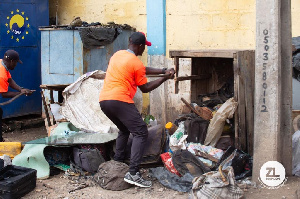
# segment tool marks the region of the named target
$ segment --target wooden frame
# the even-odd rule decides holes
[[[45,112],[47,122],[46,126],[47,128],[55,124],[56,123],[53,116],[52,121],[51,123],[51,118],[50,114],[51,110],[50,108],[50,104],[57,103],[61,103],[63,102],[63,98],[62,94],[63,90],[70,84],[63,84],[51,85],[47,85],[43,84],[45,85],[40,85],[41,90],[42,89],[41,93],[42,101]],[[46,100],[46,96],[45,98],[44,92],[45,90],[49,90],[50,92],[50,97],[49,104]],[[53,92],[56,91],[58,92],[58,102],[55,102],[53,95]]]
[[[178,82],[184,80],[196,81],[206,79],[209,81],[214,81],[210,74],[206,74],[206,69],[202,67],[203,69],[197,69],[202,66],[194,66],[198,59],[202,58],[221,59],[225,58],[232,61],[229,63],[233,69],[234,83],[234,98],[238,103],[238,107],[235,113],[235,147],[247,152],[251,155],[253,154],[253,143],[254,121],[254,85],[255,63],[255,54],[254,50],[221,50],[171,50],[169,53],[171,58],[174,58],[175,72],[175,93],[179,93]],[[180,58],[192,58],[192,75],[187,77],[179,77]],[[205,85],[198,84],[197,88],[205,90]],[[191,89],[191,92],[196,92],[195,90]],[[208,64],[203,63],[204,67]],[[194,75],[197,71],[198,75]],[[206,92],[210,92],[208,88]]]

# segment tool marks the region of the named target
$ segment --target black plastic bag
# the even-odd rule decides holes
[[[104,162],[106,162],[105,161],[100,152],[98,149],[81,149],[74,147],[73,150],[73,156],[75,165],[90,173],[96,173],[100,164]]]
[[[216,170],[219,166],[223,166],[221,167],[225,168],[229,166],[232,166],[234,170],[235,178],[237,180],[247,177],[252,175],[252,166],[253,164],[252,157],[248,154],[240,150],[233,147],[229,147],[225,152],[219,161],[215,168]]]

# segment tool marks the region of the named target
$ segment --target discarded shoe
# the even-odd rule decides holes
[[[127,172],[124,178],[124,182],[125,180],[126,182],[140,187],[144,187],[145,188],[150,187],[152,186],[152,182],[147,180],[143,179],[139,172],[138,172],[134,175],[132,175],[128,172]]]

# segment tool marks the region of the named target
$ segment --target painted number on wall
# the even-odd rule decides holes
[[[264,31],[263,29],[263,41],[264,45],[263,58],[263,63],[262,78],[263,98],[261,108],[261,112],[268,112],[267,104],[266,102],[267,86],[266,79],[267,81],[267,76],[266,69],[268,65],[269,55],[268,51],[269,49],[269,44],[268,46],[269,40],[269,32],[266,28]]]

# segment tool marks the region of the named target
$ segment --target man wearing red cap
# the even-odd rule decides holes
[[[27,96],[32,94],[32,91],[28,89],[23,88],[16,84],[16,83],[12,78],[10,73],[9,70],[14,70],[15,66],[16,67],[17,63],[23,63],[19,58],[19,53],[13,50],[7,50],[4,55],[3,59],[0,59],[0,92],[3,98],[12,98],[21,93],[23,93]],[[2,135],[2,119],[3,111],[1,107],[0,108],[0,142],[4,142]],[[13,89],[18,91],[19,92],[8,91],[8,87],[10,87]]]
[[[151,46],[151,42],[147,41],[144,33],[138,32],[134,32],[129,39],[129,48],[126,50],[121,50],[115,53],[110,59],[103,87],[100,93],[99,101],[101,109],[106,115],[118,128],[120,130],[116,142],[116,152],[114,158],[117,161],[123,162],[125,158],[125,150],[130,133],[133,135],[129,171],[123,179],[127,182],[142,187],[150,187],[153,183],[142,178],[139,169],[148,135],[147,126],[134,104],[133,98],[138,87],[144,93],[150,92],[167,80],[174,78],[174,74],[175,72],[173,68],[169,69],[165,68],[161,69],[148,67],[144,66],[137,56],[142,55],[145,49],[145,45]],[[167,74],[167,76],[161,77],[151,82],[147,82],[146,74]]]

